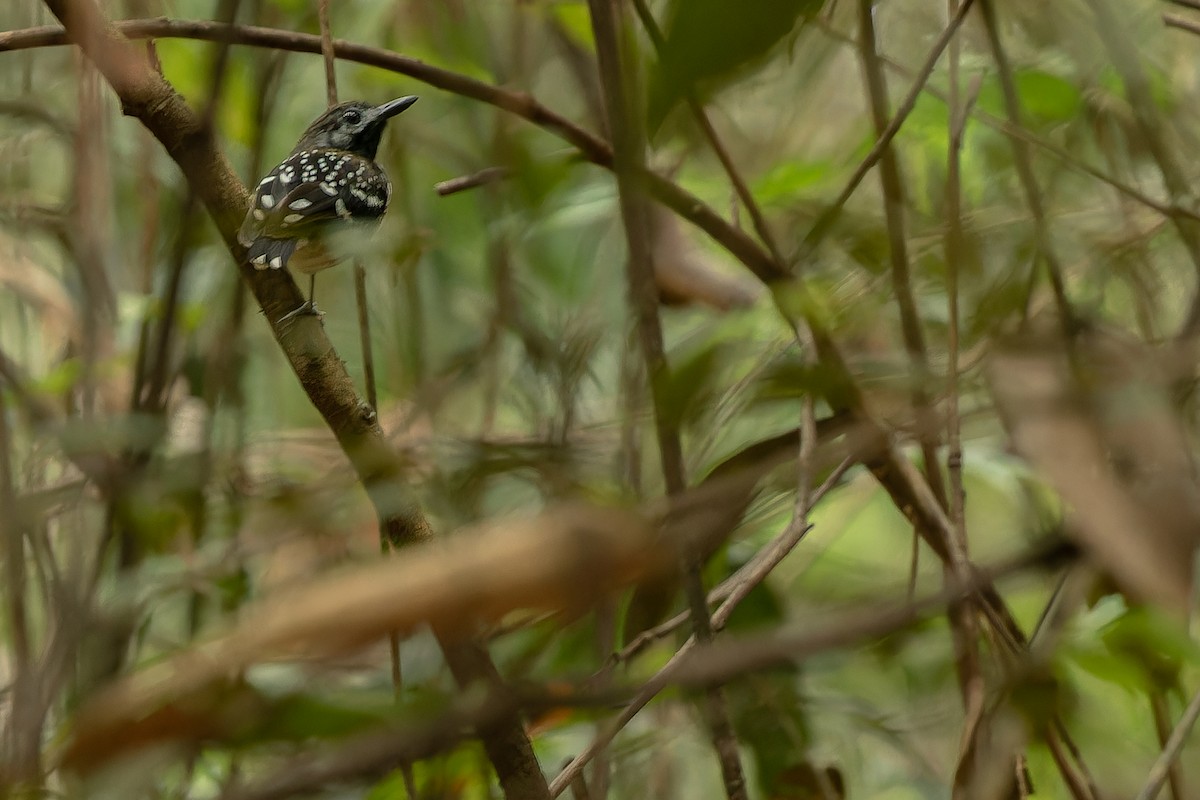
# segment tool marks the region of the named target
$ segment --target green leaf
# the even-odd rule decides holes
[[[676,352],[671,355],[669,370],[656,378],[655,398],[663,417],[678,425],[694,417],[709,406],[703,400],[711,395],[725,360],[726,343],[718,340],[709,340],[689,352]]]
[[[1082,93],[1065,79],[1041,70],[1027,69],[1015,72],[1013,77],[1019,101],[1027,122],[1043,125],[1061,123],[1074,118],[1079,114],[1082,104]],[[981,109],[997,115],[1004,115],[1003,91],[998,76],[992,76],[984,82],[979,95],[978,105]]]
[[[383,723],[387,718],[388,705],[381,702],[379,708],[360,707],[339,703],[309,694],[296,694],[279,699],[274,705],[257,734],[261,739],[302,740],[312,738],[337,738],[375,727]]]
[[[663,44],[657,69],[652,75],[649,92],[648,127],[653,133],[677,103],[690,92],[704,94],[740,70],[761,61],[775,45],[790,33],[802,16],[811,16],[821,9],[824,0],[744,0],[740,2],[725,0],[673,0],[668,11]]]
[[[582,1],[573,3],[565,2],[547,4],[547,13],[553,17],[563,31],[573,42],[589,51],[594,51],[594,42],[587,5]]]
[[[833,175],[832,165],[829,161],[801,162],[788,160],[779,164],[757,181],[753,188],[753,194],[763,206],[794,204],[798,196],[809,190],[819,187]]]

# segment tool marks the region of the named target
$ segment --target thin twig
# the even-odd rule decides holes
[[[740,602],[772,572],[800,541],[808,531],[791,524],[738,570],[709,592],[707,599],[709,605],[720,604],[712,616],[713,629],[722,629]],[[684,611],[656,626],[643,632],[611,658],[612,663],[622,663],[636,656],[652,643],[670,634],[684,625],[690,618],[689,612]],[[832,470],[820,487],[809,492],[804,499],[805,506],[810,510],[834,488],[848,470],[857,463],[853,457],[847,457]]]
[[[927,350],[913,287],[907,246],[904,210],[906,203],[904,187],[895,153],[889,143],[879,155],[879,173],[884,202],[885,221],[888,237],[893,291],[900,314],[902,339],[914,374],[912,396],[921,432],[919,439],[924,463],[926,480],[942,507],[947,507],[946,492],[937,456],[936,428],[931,423],[930,398],[925,389],[930,376]],[[869,104],[877,135],[881,140],[888,127],[887,89],[877,52],[873,0],[859,0],[859,50],[864,72]]]
[[[1027,146],[1023,140],[1010,139],[1014,163],[1034,225],[1034,240],[1038,255],[1045,266],[1057,307],[1061,325],[1069,331],[1075,325],[1075,316],[1068,299],[1061,264],[1051,242],[1043,200]],[[1014,126],[1022,127],[1021,107],[1012,70],[1000,36],[993,0],[980,0],[987,36],[997,68],[1007,117]],[[1031,270],[1026,307],[1027,312],[1035,282],[1036,270]]]
[[[1142,140],[1156,163],[1173,204],[1193,199],[1192,181],[1183,171],[1165,136],[1148,77],[1140,62],[1140,55],[1130,41],[1126,27],[1118,20],[1106,0],[1089,0],[1101,39],[1121,80]],[[1200,226],[1187,219],[1173,217],[1180,240],[1191,258],[1199,282],[1200,278]],[[1200,284],[1193,291],[1188,313],[1178,335],[1182,340],[1200,335]]]
[[[721,586],[728,586],[728,595],[713,614],[712,623],[715,628],[723,628],[738,605],[759,585],[764,581],[803,538],[811,527],[808,523],[808,516],[815,504],[836,484],[855,461],[849,458],[842,461],[831,473],[823,484],[815,490],[808,489],[808,476],[811,472],[812,452],[805,452],[807,445],[802,441],[800,458],[798,464],[798,479],[806,489],[798,492],[796,512],[788,526],[772,543],[736,572]],[[806,434],[805,441],[810,441]]]
[[[45,719],[38,707],[43,688],[40,684],[38,666],[34,658],[35,649],[26,598],[27,579],[24,535],[19,517],[11,511],[17,509],[13,438],[9,429],[6,402],[0,393],[0,507],[10,511],[0,514],[0,552],[3,556],[5,623],[11,643],[11,663],[7,670],[12,677],[11,694],[6,703],[8,714],[0,733],[0,773],[17,783],[35,780],[42,770],[42,742]]]
[[[760,239],[775,260],[783,267],[783,259],[761,209],[733,161],[732,157],[721,141],[707,114],[693,91],[689,88],[686,93],[686,104],[725,171],[738,197],[745,208]],[[664,41],[662,33],[644,0],[633,0],[633,7],[655,49],[661,55]]]
[[[1068,791],[1073,800],[1098,800],[1078,773],[1067,757],[1063,744],[1052,732],[1048,732],[1043,738]]]
[[[961,575],[969,558],[965,518],[965,492],[963,483],[961,434],[959,409],[960,349],[959,274],[966,251],[962,220],[961,153],[966,121],[981,83],[977,77],[964,104],[960,98],[960,44],[957,38],[951,43],[948,60],[949,72],[949,89],[948,140],[944,250],[946,264],[948,308],[948,357],[946,402],[947,470],[949,480],[948,509],[955,534],[951,542],[955,573]],[[956,636],[954,644],[964,711],[964,724],[959,746],[960,759],[955,771],[953,789],[955,797],[964,797],[971,784],[978,738],[984,731],[984,683],[980,662],[976,620],[970,604],[958,604],[951,617],[959,617],[969,631],[969,636]],[[959,0],[947,0],[950,13],[954,13]]]
[[[332,32],[329,14],[329,0],[318,0],[318,16],[321,40],[321,50],[324,63],[327,100],[327,104],[330,108],[338,103],[338,92],[337,87]]]
[[[679,496],[686,487],[680,432],[662,397],[662,387],[668,374],[651,253],[650,211],[645,194],[645,142],[641,116],[634,109],[634,79],[627,71],[632,63],[632,41],[619,16],[619,9],[609,0],[589,0],[588,4],[596,45],[600,80],[613,147],[613,155],[622,219],[627,241],[627,271],[629,302],[633,308],[642,352],[652,391],[655,426],[668,496]],[[726,699],[719,686],[707,690],[704,705],[728,800],[745,800],[749,795]],[[696,639],[706,643],[714,638],[696,548],[685,545],[681,549],[684,586]]]
[[[1148,690],[1147,695],[1160,748],[1165,748],[1171,734],[1169,710],[1166,691],[1157,686],[1153,686]],[[1171,800],[1185,800],[1186,796],[1183,786],[1183,777],[1180,765],[1176,759],[1169,765],[1167,783]]]
[[[1162,21],[1166,27],[1179,29],[1192,34],[1200,35],[1200,23],[1174,14],[1164,13],[1162,16]],[[1200,10],[1200,2],[1197,2],[1197,10]],[[1176,3],[1180,0],[1172,0]]]
[[[477,172],[437,183],[434,187],[438,195],[446,196],[492,183],[509,177],[512,171],[505,167],[487,167]]]
[[[971,118],[1011,139],[1018,139],[1049,154],[1070,168],[1105,184],[1138,203],[1167,217],[1178,216],[1193,219],[1200,219],[1200,213],[1183,205],[1176,205],[1154,199],[1136,188],[1119,180],[1097,168],[1080,160],[1068,150],[990,113],[978,108],[971,108]],[[842,33],[828,24],[819,23],[823,32],[832,39],[851,46],[858,47],[855,38]],[[912,70],[885,56],[880,56],[889,69],[910,78],[915,74]],[[947,104],[948,96],[936,87],[927,83],[921,88],[925,94]],[[1200,36],[1200,25],[1175,18],[1174,20],[1184,22],[1190,31]],[[1165,20],[1171,26],[1172,20]]]
[[[976,570],[966,583],[951,580],[937,593],[910,604],[899,599],[878,603],[866,611],[845,613],[842,618],[815,629],[798,627],[744,638],[738,641],[722,641],[706,646],[703,653],[693,652],[685,666],[674,668],[671,680],[683,686],[698,687],[725,682],[743,674],[787,663],[798,663],[819,652],[849,646],[860,641],[877,639],[943,610],[947,605],[974,595],[1001,577],[1033,568],[1043,568],[1061,563],[1064,558],[1075,558],[1079,551],[1061,539],[1053,539],[993,566]]]
[[[1162,752],[1150,771],[1146,784],[1134,800],[1154,800],[1169,776],[1173,764],[1177,762],[1192,728],[1200,717],[1200,690],[1192,698],[1172,732]]]
[[[801,242],[799,256],[801,265],[830,231],[845,205],[868,173],[877,163],[892,141],[915,106],[918,98],[928,82],[940,57],[964,20],[975,0],[964,0],[958,11],[935,42],[921,67],[917,71],[908,93],[898,106],[895,114],[868,154],[859,164],[836,199],[825,209]]]

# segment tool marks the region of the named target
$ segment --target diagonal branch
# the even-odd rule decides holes
[[[399,545],[429,539],[431,529],[404,482],[402,461],[383,435],[374,411],[358,395],[344,365],[316,319],[302,319],[282,327],[275,321],[302,300],[292,277],[284,271],[255,271],[246,261],[244,248],[237,242],[236,232],[249,202],[247,191],[233,172],[210,129],[150,64],[142,53],[101,15],[94,3],[68,0],[46,0],[46,5],[63,23],[66,30],[55,35],[78,44],[104,75],[120,99],[124,112],[139,119],[179,165],[191,188],[204,203],[246,281],[266,315],[273,332],[309,398],[335,436],[367,492],[390,539]],[[513,713],[480,734],[509,799],[547,797],[546,784],[519,718]],[[477,644],[438,635],[448,664],[459,683],[496,682],[497,672],[485,650]],[[230,36],[230,26],[215,26],[226,37]]]
[[[623,67],[633,59],[625,55],[630,43],[614,0],[589,0],[588,4],[596,43],[600,80],[608,123],[613,139],[613,155],[622,219],[627,241],[629,300],[634,310],[640,343],[654,399],[654,416],[663,471],[668,494],[676,498],[687,488],[679,428],[662,402],[661,387],[668,374],[651,253],[649,222],[650,210],[644,192],[645,139],[639,115],[634,111],[632,80]],[[747,800],[747,787],[725,694],[718,685],[707,690],[703,706],[723,777],[726,795],[731,800]],[[697,548],[684,544],[682,557],[683,579],[696,639],[707,644],[713,637],[702,577],[702,564]]]

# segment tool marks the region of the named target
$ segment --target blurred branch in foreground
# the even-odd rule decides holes
[[[233,629],[132,675],[97,693],[76,716],[71,741],[63,757],[66,765],[82,769],[101,765],[132,746],[148,744],[171,730],[162,723],[178,713],[178,703],[202,694],[256,663],[282,658],[315,658],[361,647],[394,631],[404,634],[426,623],[448,637],[469,637],[478,626],[516,608],[538,608],[578,614],[596,599],[618,587],[659,573],[674,559],[674,543],[655,538],[647,522],[635,514],[609,509],[577,507],[560,509],[531,520],[496,523],[449,540],[408,549],[403,558],[353,568],[278,594],[245,611]]]

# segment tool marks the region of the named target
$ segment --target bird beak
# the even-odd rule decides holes
[[[418,100],[418,96],[406,96],[388,102],[376,108],[377,119],[384,120],[388,119],[399,114],[411,106]]]

